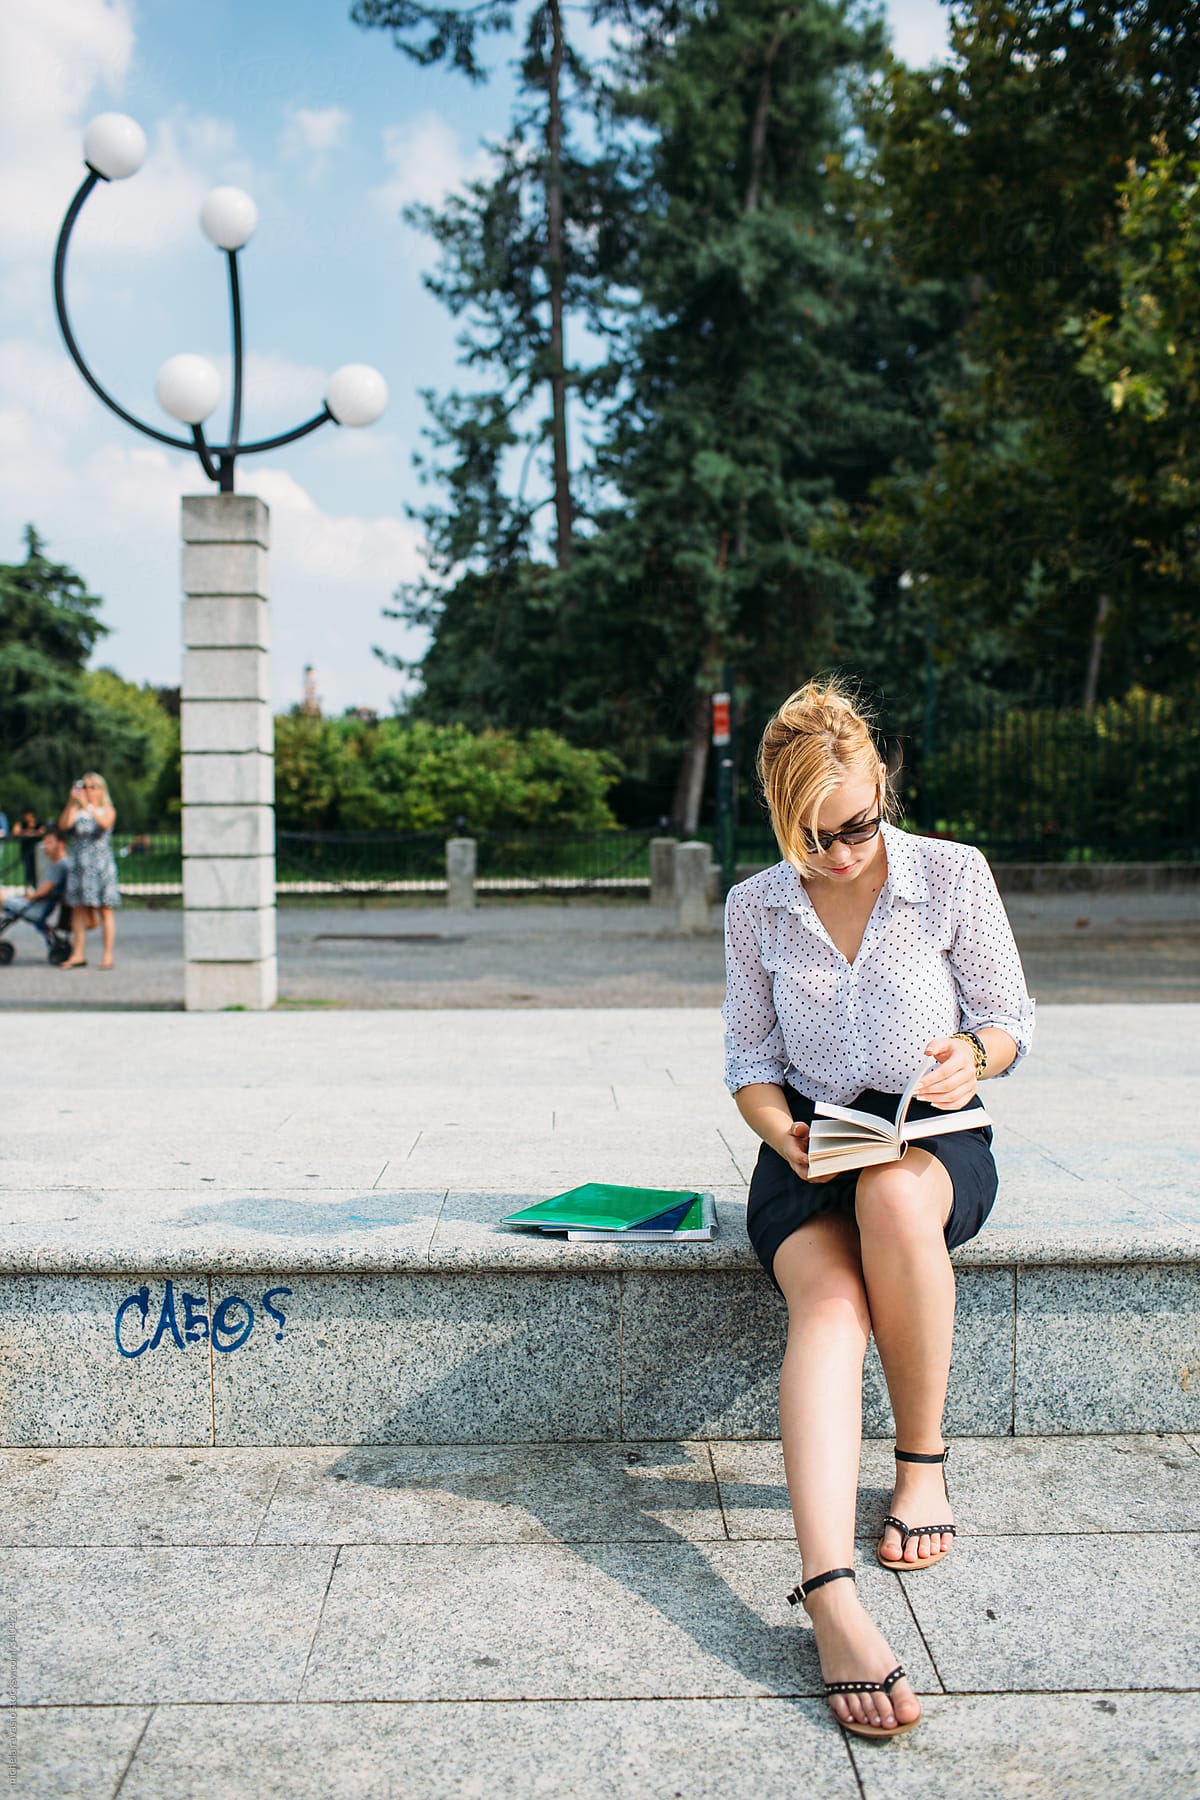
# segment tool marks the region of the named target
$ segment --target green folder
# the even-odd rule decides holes
[[[501,1223],[556,1229],[589,1229],[628,1230],[671,1210],[701,1200],[696,1190],[662,1190],[597,1183],[587,1183],[507,1216]]]

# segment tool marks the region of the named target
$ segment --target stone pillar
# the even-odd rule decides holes
[[[182,499],[183,666],[181,719],[185,1005],[188,1010],[267,1009],[277,998],[273,725],[270,695],[268,577],[268,509],[256,496],[216,493]]]
[[[677,846],[675,857],[675,896],[677,929],[684,934],[709,933],[712,928],[710,889],[711,847],[704,842],[684,842]]]
[[[446,844],[446,867],[447,879],[446,902],[449,910],[460,912],[474,910],[477,904],[475,886],[477,847],[475,839],[462,837],[448,840]]]
[[[675,854],[677,841],[673,838],[655,838],[650,840],[650,904],[655,907],[667,907],[673,905],[675,900]]]

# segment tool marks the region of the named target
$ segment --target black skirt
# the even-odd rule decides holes
[[[854,1218],[858,1170],[842,1171],[825,1184],[804,1182],[785,1159],[765,1143],[761,1147],[749,1188],[746,1231],[757,1256],[774,1283],[773,1263],[780,1246],[798,1228],[818,1214],[831,1212]],[[993,1132],[988,1126],[921,1140],[920,1145],[946,1167],[953,1189],[953,1206],[943,1231],[950,1250],[977,1235],[995,1202],[998,1179],[991,1148]],[[854,1107],[894,1120],[900,1097],[866,1089],[851,1102]],[[784,1090],[794,1119],[811,1123],[815,1103],[785,1084]],[[912,1119],[935,1116],[942,1110],[914,1100],[907,1115]],[[969,1107],[983,1106],[977,1096]]]

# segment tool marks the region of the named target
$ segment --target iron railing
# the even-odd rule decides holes
[[[1016,708],[999,711],[985,724],[917,761],[907,803],[908,817],[921,828],[975,843],[994,861],[1171,861],[1200,859],[1200,742],[1194,721],[1180,705],[1160,696],[1136,694],[1085,713],[1082,709]]]
[[[1200,733],[1187,707],[1164,697],[1136,693],[1093,709],[1007,708],[934,750],[915,739],[901,745],[899,782],[906,825],[976,844],[994,861],[1200,861]],[[646,891],[649,879],[649,841],[662,827],[577,833],[490,831],[472,833],[477,843],[477,881],[482,891]],[[277,835],[277,879],[281,893],[437,892],[444,888],[446,831],[280,831]],[[123,834],[113,834],[123,890],[152,897],[178,894],[183,876],[179,832]],[[734,857],[742,864],[773,862],[779,855],[760,801],[742,791]],[[25,885],[21,843],[11,837],[0,841],[0,888]],[[711,827],[696,834],[712,842]]]
[[[642,888],[649,880],[649,832],[611,830],[589,833],[523,833],[515,830],[469,833],[323,832],[278,831],[276,852],[277,880],[281,892],[418,892],[445,888],[446,842],[449,835],[472,835],[476,844],[476,886],[483,892],[569,889],[603,891]]]

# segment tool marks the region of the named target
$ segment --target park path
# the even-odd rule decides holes
[[[957,1440],[951,1487],[961,1532],[950,1559],[923,1574],[899,1578],[875,1567],[871,1543],[888,1503],[889,1444],[865,1445],[858,1562],[860,1589],[923,1697],[925,1722],[901,1743],[879,1745],[843,1736],[822,1703],[811,1629],[784,1597],[799,1576],[778,1444],[730,1442],[0,1452],[8,1694],[21,1704],[0,1714],[0,1793],[28,1800],[412,1800],[670,1800],[962,1800],[1193,1800],[1200,1749],[1200,1434]]]

